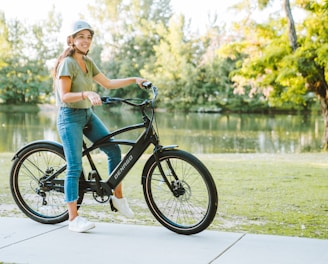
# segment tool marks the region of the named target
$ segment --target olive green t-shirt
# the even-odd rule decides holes
[[[66,57],[60,64],[57,71],[56,78],[56,95],[57,105],[64,107],[84,109],[90,108],[92,106],[91,102],[87,99],[82,100],[77,102],[70,103],[66,103],[62,102],[59,95],[58,86],[58,82],[59,78],[63,76],[67,76],[71,78],[72,82],[71,88],[71,92],[77,92],[88,91],[93,90],[94,85],[93,77],[100,73],[100,71],[96,65],[91,58],[84,56],[84,60],[86,65],[87,72],[85,74],[77,62],[73,57]]]

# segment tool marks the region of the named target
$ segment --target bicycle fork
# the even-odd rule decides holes
[[[164,149],[160,148],[162,149],[156,149],[154,152],[155,159],[159,170],[164,180],[168,187],[171,191],[175,197],[178,197],[185,194],[186,191],[181,182],[172,165],[170,160],[168,159],[165,160],[167,166],[169,170],[166,174],[161,163],[158,156],[158,151],[162,151]],[[168,174],[172,176],[173,176],[174,180],[170,182],[169,181],[167,177]],[[171,148],[175,147],[174,148],[177,146],[170,146]]]

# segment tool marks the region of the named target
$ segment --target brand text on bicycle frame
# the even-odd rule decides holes
[[[119,169],[114,176],[115,179],[117,180],[117,179],[125,169],[130,163],[133,159],[133,157],[131,154],[122,165]]]

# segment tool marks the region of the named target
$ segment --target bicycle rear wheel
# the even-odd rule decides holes
[[[144,179],[143,186],[144,197],[151,212],[158,221],[164,226],[172,231],[180,234],[189,235],[198,233],[206,229],[212,222],[216,215],[218,203],[218,198],[216,186],[210,173],[201,161],[191,154],[181,150],[169,150],[159,153],[159,161],[168,183],[164,179],[154,156],[147,163],[143,175]],[[168,184],[173,188],[173,193],[169,187]]]
[[[10,177],[10,186],[13,197],[16,203],[22,212],[35,221],[46,224],[54,224],[62,222],[68,219],[67,205],[64,201],[64,181],[66,166],[66,162],[62,146],[46,142],[44,143],[32,144],[26,147],[17,154],[12,167]],[[82,203],[83,197],[83,192],[80,192],[78,204]]]

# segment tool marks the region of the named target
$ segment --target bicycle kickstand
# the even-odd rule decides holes
[[[114,207],[111,197],[109,201],[111,209],[113,212],[117,212],[118,210]]]

